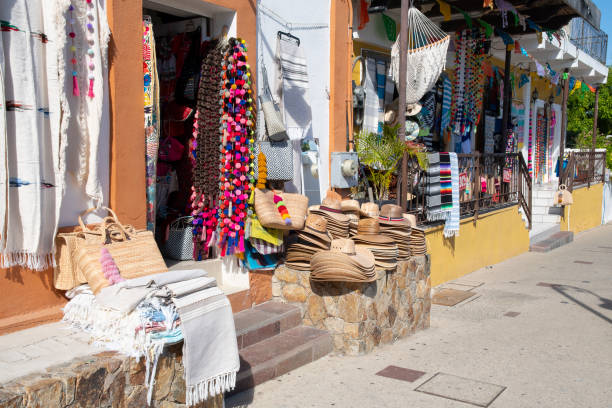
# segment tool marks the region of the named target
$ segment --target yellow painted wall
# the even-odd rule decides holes
[[[592,185],[590,188],[586,187],[576,189],[572,192],[573,204],[564,208],[564,215],[561,220],[561,230],[568,231],[568,215],[569,217],[569,230],[576,233],[593,228],[601,224],[603,189],[603,183]]]
[[[443,237],[443,226],[436,227],[426,231],[426,239],[429,253],[431,257],[431,281],[433,286],[455,279],[488,265],[494,264],[518,255],[529,250],[529,233],[516,206],[511,207],[479,216],[475,225],[472,218],[463,219],[460,224],[460,236],[449,239]]]

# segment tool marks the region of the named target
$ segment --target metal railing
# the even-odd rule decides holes
[[[561,173],[559,182],[566,185],[568,190],[572,192],[574,188],[581,186],[594,184],[604,182],[605,178],[606,160],[606,152],[600,151],[577,151],[570,152],[567,161],[567,165],[565,165]]]
[[[473,216],[475,222],[478,218],[479,214],[511,205],[520,205],[531,228],[531,180],[527,166],[521,154],[517,153],[505,154],[483,154],[476,152],[472,154],[458,154],[460,181],[460,213],[462,218]],[[408,167],[408,212],[415,214],[422,223],[427,221],[427,210],[425,193],[427,180],[425,171],[420,169],[415,159],[410,159]]]
[[[593,26],[581,17],[576,17],[570,21],[570,30],[569,39],[574,45],[602,63],[602,64],[606,64],[607,45],[608,35],[603,31]]]

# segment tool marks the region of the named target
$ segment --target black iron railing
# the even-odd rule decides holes
[[[477,152],[472,154],[458,154],[460,194],[460,213],[462,218],[473,216],[475,221],[479,214],[510,205],[516,204],[520,205],[531,228],[531,180],[527,167],[520,153],[504,154],[481,154]],[[415,159],[410,159],[408,169],[408,211],[416,215],[421,222],[425,222],[427,218],[426,198],[425,193],[427,180],[425,171],[420,169]]]

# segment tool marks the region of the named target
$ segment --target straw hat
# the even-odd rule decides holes
[[[358,224],[358,234],[352,238],[355,240],[358,240],[367,243],[389,245],[394,245],[395,241],[388,237],[380,234],[380,229],[379,220],[372,218],[368,218],[364,219],[361,219]]]
[[[394,204],[386,204],[381,207],[380,214],[378,218],[381,225],[383,224],[385,225],[410,226],[409,222],[403,217],[403,212],[402,207]]]
[[[372,202],[366,202],[368,203],[363,203],[361,206],[360,213],[365,216],[373,218],[377,218],[379,215],[380,210],[377,204]]]
[[[417,222],[416,217],[414,214],[403,213],[403,217],[407,220],[411,227],[415,227],[417,226]]]
[[[376,280],[375,261],[374,257],[369,249],[356,248],[354,241],[347,239],[334,239],[330,251],[323,251],[314,255],[311,260],[311,279],[315,281],[338,281],[361,282],[370,282]]]
[[[350,199],[352,200],[345,200],[341,201],[341,208],[342,212],[359,212],[360,210],[360,206],[358,201],[356,200]]]
[[[332,199],[326,197],[319,206],[314,206],[310,207],[310,213],[317,214],[327,216],[342,223],[348,223],[349,219],[346,215],[342,213],[342,208],[340,200]]]
[[[327,231],[327,222],[326,218],[320,215],[314,214],[309,214],[306,219],[305,226],[303,230],[299,231],[299,236],[310,235],[318,239],[325,241],[331,241],[331,237]]]

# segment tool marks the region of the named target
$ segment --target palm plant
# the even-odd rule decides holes
[[[387,196],[393,176],[404,154],[408,153],[416,156],[422,168],[426,166],[424,160],[425,156],[407,144],[397,136],[399,125],[393,126],[384,125],[382,134],[375,133],[362,130],[356,137],[356,149],[359,157],[360,163],[366,166],[370,169],[368,176],[369,181],[373,186],[376,199],[379,202]]]

